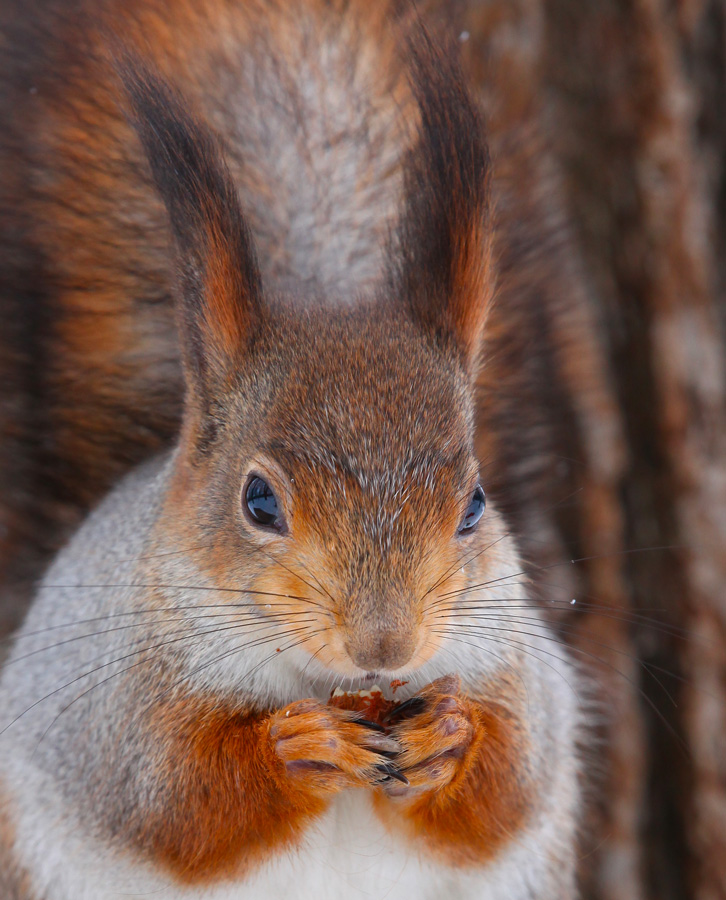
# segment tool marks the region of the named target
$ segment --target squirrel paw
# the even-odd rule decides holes
[[[295,702],[272,715],[269,733],[277,756],[282,760],[289,778],[321,794],[333,793],[348,787],[376,784],[384,780],[396,779],[405,781],[391,761],[402,748],[381,726],[363,719],[355,713],[334,708],[313,700],[302,700]]]
[[[384,790],[389,797],[413,798],[424,792],[440,790],[450,784],[459,770],[473,740],[475,730],[470,703],[460,692],[460,679],[456,676],[445,676],[431,683],[416,696],[404,702],[389,715],[388,720],[391,735],[402,748],[395,760],[396,765],[409,781],[408,787],[392,781],[385,782]]]

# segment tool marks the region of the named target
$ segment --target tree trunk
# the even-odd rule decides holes
[[[564,516],[551,508],[534,534],[525,515],[519,522],[529,558],[546,566],[567,547],[572,557],[596,557],[573,566],[575,607],[559,624],[576,657],[595,673],[601,705],[599,742],[587,754],[588,781],[596,783],[581,850],[584,896],[612,900],[715,900],[726,897],[726,383],[724,368],[724,243],[726,120],[726,6],[723,0],[619,0],[470,0],[461,14],[469,70],[481,88],[495,135],[500,131],[501,105],[524,104],[518,115],[542,136],[542,157],[552,169],[548,189],[568,235],[567,313],[559,319],[550,302],[552,335],[571,334],[561,357],[561,378],[575,422],[551,415],[552,441],[574,462],[574,511]],[[493,146],[495,169],[513,165],[508,148]],[[570,585],[555,594],[562,606]]]

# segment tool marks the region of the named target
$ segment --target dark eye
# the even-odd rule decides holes
[[[466,534],[472,531],[484,513],[486,502],[485,493],[479,484],[477,486],[472,495],[469,505],[460,525],[458,530],[459,534]]]
[[[249,517],[254,524],[268,528],[281,529],[282,521],[277,499],[270,486],[260,476],[252,476],[245,487],[244,502]]]

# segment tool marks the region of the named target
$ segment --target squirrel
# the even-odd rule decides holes
[[[98,503],[41,579],[0,674],[0,896],[14,900],[81,900],[157,891],[172,898],[383,897],[574,900],[580,789],[577,745],[583,717],[571,664],[539,608],[522,597],[523,565],[515,537],[489,495],[475,447],[477,385],[493,323],[497,274],[489,158],[482,117],[451,46],[407,4],[350,0],[125,0],[13,3],[3,13],[3,118],[22,94],[27,105],[4,138],[0,196],[8,238],[0,253],[7,327],[2,346],[11,382],[43,391],[43,408],[18,412],[5,397],[4,510],[9,522],[62,524],[65,509]],[[335,687],[356,691],[377,682],[395,706],[376,722],[328,702]],[[27,488],[45,472],[56,479],[51,502],[32,510]],[[35,448],[33,477],[15,463],[34,428],[49,439]],[[511,638],[514,619],[526,621],[527,643]],[[33,370],[35,350],[48,368]]]

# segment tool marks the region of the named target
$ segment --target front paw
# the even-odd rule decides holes
[[[411,798],[419,796],[424,792],[442,790],[451,784],[463,767],[474,737],[475,729],[472,713],[472,704],[461,694],[460,679],[456,676],[445,676],[431,683],[416,696],[401,704],[389,717],[390,734],[402,748],[395,761],[398,768],[407,778],[409,787],[393,781],[385,782],[384,790],[391,797]]]
[[[355,713],[334,708],[312,700],[302,700],[291,704],[273,715],[270,720],[269,735],[276,756],[284,766],[286,774],[293,784],[304,787],[320,795],[335,793],[347,787],[372,785],[393,779],[405,781],[391,761],[402,748],[380,725],[365,720]]]

